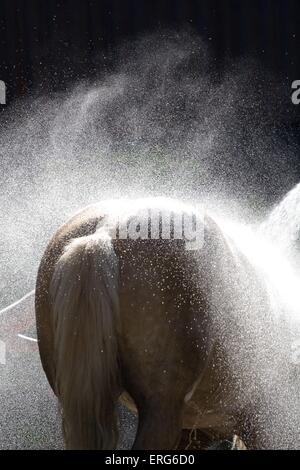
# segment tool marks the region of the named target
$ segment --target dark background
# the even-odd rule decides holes
[[[174,29],[189,28],[195,31],[211,45],[211,49],[216,59],[216,66],[221,71],[226,61],[232,58],[253,56],[267,68],[283,74],[288,83],[300,78],[300,56],[298,52],[300,45],[300,0],[153,0],[149,1],[133,0],[0,0],[0,79],[6,82],[8,90],[8,104],[16,97],[46,89],[53,90],[65,89],[70,81],[78,80],[95,75],[109,67],[114,48],[123,40],[137,37],[143,33],[167,27]]]

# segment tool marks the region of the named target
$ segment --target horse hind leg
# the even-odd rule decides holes
[[[138,428],[133,448],[135,450],[168,450],[175,449],[180,439],[182,426],[182,422],[183,404],[175,404],[170,400],[157,400],[146,401],[138,406],[139,418]]]

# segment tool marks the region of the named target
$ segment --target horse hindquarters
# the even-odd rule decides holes
[[[50,288],[54,329],[55,390],[62,407],[65,439],[67,448],[80,449],[108,449],[116,447],[117,429],[115,418],[115,409],[118,387],[117,346],[116,331],[118,319],[117,260],[109,240],[103,240],[97,234],[79,238],[70,243],[56,265]]]

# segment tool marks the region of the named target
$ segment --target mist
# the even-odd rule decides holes
[[[269,74],[263,73],[252,60],[231,64],[221,73],[216,70],[215,62],[208,46],[198,38],[188,33],[165,33],[151,35],[123,45],[114,51],[114,66],[97,81],[73,84],[66,92],[41,94],[18,101],[9,109],[1,123],[0,224],[1,233],[0,246],[0,306],[4,306],[34,287],[35,276],[39,260],[49,238],[58,226],[77,209],[104,198],[162,195],[229,209],[243,219],[259,220],[280,197],[295,184],[298,170],[297,145],[279,133],[280,124],[289,119],[282,103],[285,98],[283,87]],[[277,86],[278,92],[274,101],[274,90]]]

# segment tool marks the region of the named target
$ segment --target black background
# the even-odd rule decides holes
[[[143,33],[167,27],[174,29],[189,28],[196,32],[209,43],[216,60],[216,65],[221,71],[225,62],[232,58],[253,56],[267,68],[280,73],[289,82],[300,78],[300,27],[300,4],[299,0],[114,0],[0,0],[0,79],[6,82],[8,90],[8,104],[16,97],[47,88],[51,90],[65,89],[69,82],[96,75],[110,65],[108,57],[112,57],[114,49],[122,40],[137,37]]]

